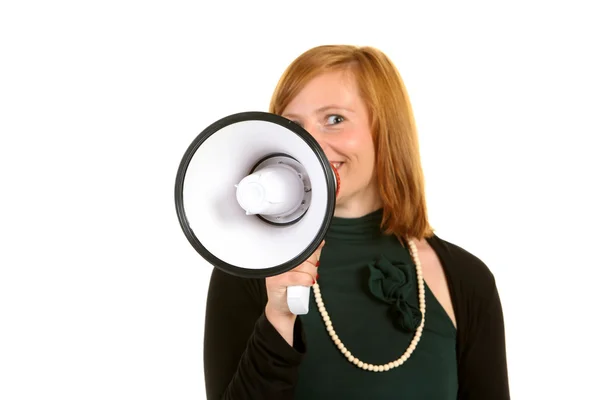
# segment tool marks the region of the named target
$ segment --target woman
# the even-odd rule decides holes
[[[434,235],[428,221],[418,141],[409,98],[397,69],[383,53],[371,47],[319,46],[300,55],[283,74],[272,97],[270,111],[301,124],[320,144],[331,162],[338,170],[341,183],[333,221],[322,245],[304,264],[289,272],[265,279],[240,279],[214,269],[208,293],[205,332],[205,376],[208,399],[438,399],[509,399],[502,309],[493,275],[482,261],[465,250]],[[313,286],[310,313],[300,316],[290,313],[286,303],[286,287],[293,285]]]

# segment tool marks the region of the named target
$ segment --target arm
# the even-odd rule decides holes
[[[481,399],[492,400],[510,400],[505,343],[505,331],[502,307],[495,285],[490,300],[475,322],[476,329],[469,336],[468,345],[459,361],[459,400],[477,400]]]
[[[293,347],[282,337],[265,316],[264,312],[267,299],[263,280],[237,278],[214,268],[212,275],[208,293],[205,326],[204,349],[204,365],[207,400],[230,400],[258,399],[265,400],[274,399],[283,400],[292,398],[297,376],[297,369],[305,351],[303,333],[300,318],[296,319],[293,335]]]

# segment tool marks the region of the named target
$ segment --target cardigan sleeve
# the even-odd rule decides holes
[[[459,400],[477,400],[481,399],[492,400],[509,400],[510,397],[505,346],[505,331],[502,307],[498,292],[494,285],[488,304],[481,311],[474,322],[473,327],[458,363],[459,373]]]
[[[207,400],[292,399],[297,377],[297,370],[305,352],[305,341],[301,320],[297,317],[294,329],[294,344],[292,348],[265,317],[266,293],[263,280],[238,278],[214,268],[210,281],[207,299],[204,341],[204,369]]]
[[[457,352],[459,387],[458,400],[510,400],[510,396],[506,352],[504,317],[500,298],[494,275],[485,263],[476,256],[455,244],[434,236],[428,240],[440,258],[448,280],[449,288],[457,318]]]

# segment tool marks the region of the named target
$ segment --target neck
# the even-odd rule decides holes
[[[334,217],[345,218],[359,218],[375,211],[383,207],[383,204],[378,194],[372,192],[368,194],[361,194],[361,196],[348,199],[341,199],[336,203],[336,207],[334,213]]]

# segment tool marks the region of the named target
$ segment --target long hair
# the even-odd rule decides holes
[[[312,78],[323,73],[344,70],[352,72],[356,80],[362,98],[367,106],[370,124],[375,150],[375,165],[379,191],[383,204],[383,218],[381,227],[386,234],[394,234],[400,239],[432,237],[433,231],[428,220],[424,181],[417,132],[412,108],[406,88],[399,72],[395,66],[385,54],[376,48],[345,45],[324,45],[310,49],[299,56],[287,67],[276,86],[269,107],[271,113],[280,115],[291,101]]]

